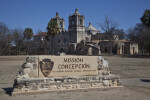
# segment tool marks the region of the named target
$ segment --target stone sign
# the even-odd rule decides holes
[[[40,58],[39,56],[39,61],[40,65],[39,70],[39,77],[55,77],[72,76],[83,76],[98,75],[98,69],[97,71],[98,61],[97,63],[98,57],[96,56],[67,56],[41,56]],[[47,69],[43,67],[45,66],[46,68],[46,65],[48,70],[47,71],[48,76],[47,74],[46,76],[44,72],[43,74],[43,68],[45,69]],[[47,63],[46,61],[46,63],[42,60],[48,60],[51,62]]]
[[[51,91],[66,90],[85,89],[95,88],[116,87],[120,87],[121,85],[118,76],[111,74],[111,73],[109,69],[108,63],[103,57],[99,56],[37,56],[33,57],[27,57],[26,61],[22,66],[22,70],[21,68],[18,72],[17,77],[14,82],[13,89],[13,94],[15,93],[34,92]]]

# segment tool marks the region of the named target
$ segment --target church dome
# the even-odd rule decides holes
[[[92,33],[92,35],[95,35],[98,31],[95,27],[94,28],[90,22],[89,25],[85,30],[88,32]]]

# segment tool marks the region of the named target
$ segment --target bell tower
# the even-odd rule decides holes
[[[71,43],[78,43],[82,40],[85,40],[85,23],[84,22],[85,18],[82,14],[81,16],[80,13],[79,14],[78,9],[75,9],[75,13],[73,15],[69,16],[69,25],[68,30],[70,34],[71,38]]]
[[[56,12],[56,16],[50,20],[55,20],[57,22],[60,33],[62,31],[65,31],[65,23],[64,19],[60,17],[58,12]]]

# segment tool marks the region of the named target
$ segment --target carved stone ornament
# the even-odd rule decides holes
[[[51,72],[53,68],[54,62],[50,60],[52,59],[46,59],[48,58],[44,59],[41,61],[40,62],[40,67],[41,71],[46,78]]]

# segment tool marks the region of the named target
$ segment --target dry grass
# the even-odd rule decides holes
[[[149,100],[150,96],[149,97],[150,91],[150,58],[137,58],[133,57],[113,56],[105,56],[105,60],[106,58],[108,60],[111,72],[120,76],[122,83],[125,86],[122,88],[117,88],[103,89],[87,90],[62,92],[58,92],[31,94],[11,96],[9,96],[9,94],[12,88],[13,82],[16,76],[17,72],[21,67],[27,56],[0,56],[0,100],[9,100],[7,99],[16,100],[28,100],[26,99],[33,100],[63,100],[61,99],[68,100],[117,100]]]

